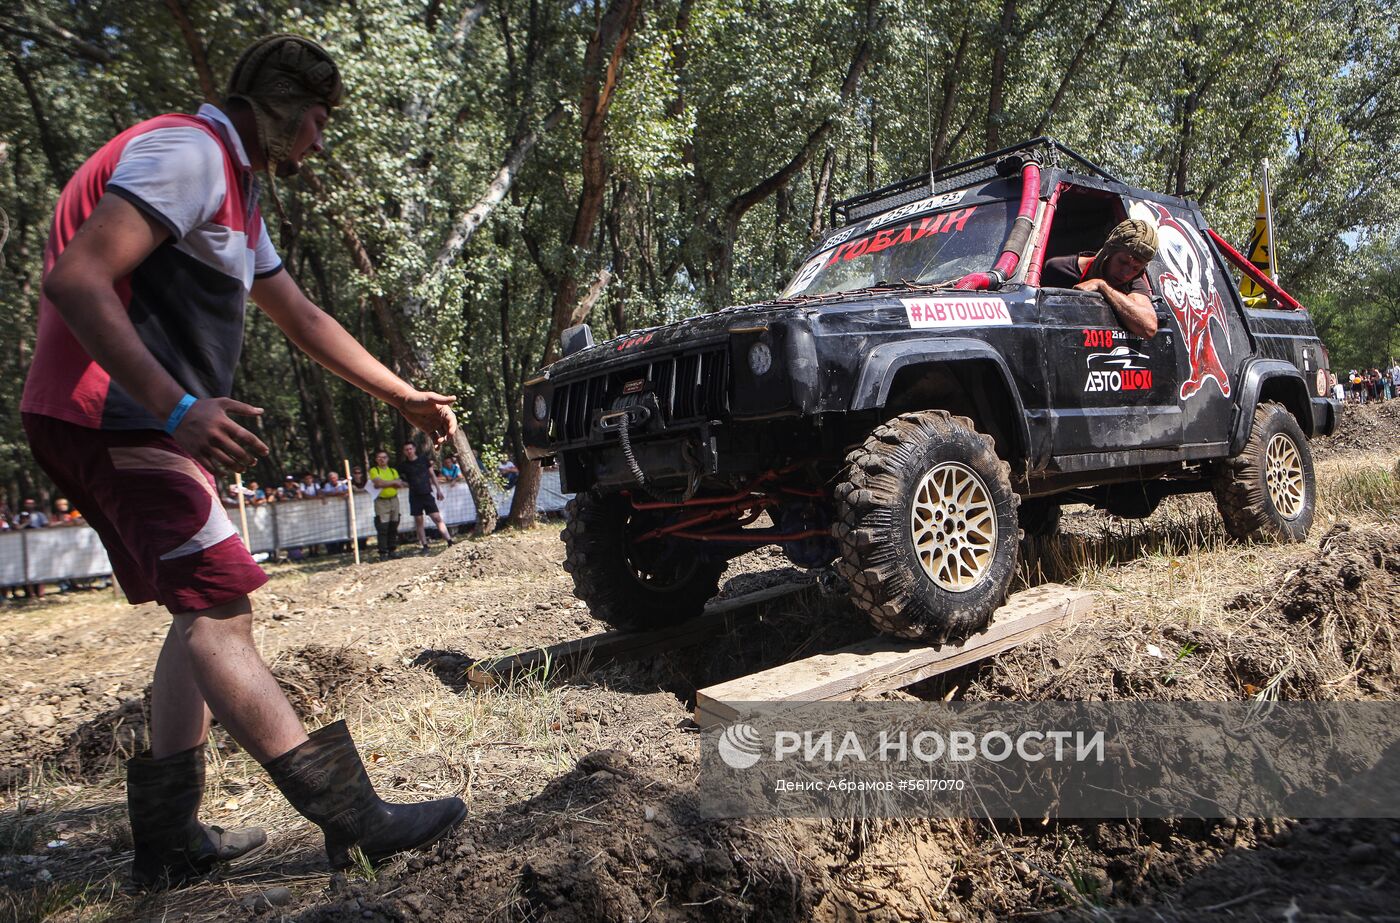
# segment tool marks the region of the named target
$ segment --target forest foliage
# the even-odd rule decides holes
[[[32,345],[44,246],[55,197],[74,169],[113,134],[143,119],[217,98],[232,60],[248,41],[275,30],[302,33],[322,42],[341,62],[349,96],[330,124],[327,151],[281,188],[291,233],[279,240],[287,265],[309,294],[402,374],[421,385],[458,395],[466,435],[487,461],[517,454],[520,383],[551,357],[560,328],[586,318],[601,336],[774,295],[826,225],[833,200],[1042,133],[1054,136],[1132,183],[1197,199],[1224,235],[1242,244],[1252,227],[1260,163],[1272,163],[1280,280],[1316,311],[1338,367],[1379,364],[1400,350],[1400,4],[1395,0],[1084,0],[583,0],[23,0],[0,13],[0,198],[5,226],[0,302],[8,317],[0,357],[0,486],[11,497],[38,487],[15,409]],[[354,459],[406,435],[395,414],[309,363],[259,312],[251,311],[235,396],[268,409],[260,430],[273,452],[261,477]]]

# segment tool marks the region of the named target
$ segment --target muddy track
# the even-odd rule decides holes
[[[695,810],[698,734],[688,718],[694,689],[862,638],[870,628],[855,606],[810,587],[710,645],[578,675],[561,675],[523,700],[481,699],[482,706],[520,708],[519,722],[459,753],[448,726],[439,759],[459,768],[473,809],[461,830],[431,851],[388,865],[374,878],[326,874],[311,831],[284,812],[275,815],[277,851],[227,879],[154,900],[111,899],[115,918],[247,919],[260,891],[285,885],[290,893],[263,919],[326,920],[999,920],[1030,913],[1033,919],[1208,920],[1382,918],[1400,906],[1400,823],[1385,821],[890,822],[702,821]],[[1400,686],[1400,539],[1391,522],[1318,523],[1313,545],[1231,550],[1217,516],[1169,511],[1141,524],[1114,523],[1097,514],[1069,514],[1061,536],[1027,541],[1022,580],[1073,579],[1100,566],[1110,596],[1099,618],[899,694],[988,700],[1137,698],[1239,700],[1264,691],[1283,699],[1394,699]],[[555,527],[353,570],[336,561],[274,569],[274,580],[257,596],[259,643],[299,711],[312,722],[426,707],[460,716],[483,695],[460,680],[460,664],[605,630],[572,595]],[[152,607],[124,608],[90,594],[11,612],[0,623],[0,773],[9,773],[0,815],[0,896],[43,897],[67,882],[119,882],[127,856],[114,768],[145,739],[142,695],[167,622]],[[38,764],[59,771],[64,791],[92,786],[89,800],[49,815],[14,801]],[[721,579],[728,595],[802,577],[775,550],[741,558]],[[1241,570],[1209,584],[1231,588],[1145,618],[1152,596],[1181,593],[1197,558]],[[245,765],[208,812],[214,822],[233,823],[252,798],[267,804],[276,798]],[[376,783],[410,786],[419,768],[393,766],[391,754]],[[1379,426],[1400,422],[1400,413],[1374,407]],[[50,835],[66,840],[64,849],[45,849]],[[216,733],[228,760],[233,743]]]

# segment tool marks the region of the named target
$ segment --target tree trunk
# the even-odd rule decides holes
[[[877,100],[872,98],[870,108],[870,121],[867,148],[866,179],[866,189],[871,190],[876,189],[877,161],[879,148],[878,143],[878,111]]]
[[[871,36],[880,30],[875,21],[876,0],[868,0],[866,27],[857,46],[841,87],[838,108],[815,127],[797,153],[777,171],[729,201],[713,238],[717,249],[716,272],[716,293],[721,304],[729,303],[733,250],[740,223],[746,212],[788,184],[798,174],[835,126],[837,116],[849,106],[858,89],[861,77],[871,57]]]
[[[306,381],[306,374],[302,367],[302,362],[294,346],[288,343],[288,358],[298,396],[303,426],[307,439],[307,447],[313,466],[324,466],[326,454],[318,419],[317,409]]]
[[[516,382],[510,320],[512,293],[508,275],[502,284],[500,311],[501,333],[501,363],[503,383],[506,395],[507,440],[518,471],[517,481],[508,516],[508,525],[512,528],[532,528],[536,521],[539,472],[537,463],[528,459],[525,453],[520,421],[521,414],[530,412],[529,408],[519,407],[520,395]]]
[[[1080,68],[1096,38],[1107,36],[1116,19],[1114,15],[1119,5],[1119,0],[1109,0],[1095,26],[1087,31],[1075,54],[1064,71],[1055,93],[1032,134],[1037,137],[1045,134],[1053,118],[1063,101],[1073,80]]]
[[[205,45],[185,10],[181,0],[165,0],[165,4],[176,23],[184,40],[200,83],[206,102],[216,103],[221,99],[208,62]]]
[[[22,86],[34,117],[41,147],[57,187],[61,189],[67,182],[72,172],[68,165],[66,154],[49,121],[45,112],[31,73],[17,55],[9,54],[11,67]]]
[[[327,461],[338,469],[342,461],[347,457],[345,445],[324,371],[319,365],[313,362],[308,365],[311,390],[323,432],[323,448],[331,456]]]
[[[562,121],[566,109],[558,103],[537,129],[528,129],[523,121],[505,156],[504,161],[489,185],[486,193],[461,216],[436,256],[430,271],[436,276],[446,272],[473,235],[481,226],[494,208],[502,201],[522,168],[525,160],[542,135],[548,133]]]
[[[455,430],[452,442],[462,468],[464,478],[472,495],[477,511],[477,521],[473,531],[474,536],[482,536],[487,535],[495,531],[499,517],[498,509],[489,488],[489,484],[481,468],[464,427],[459,425]]]
[[[828,145],[825,152],[815,188],[809,235],[813,241],[821,237],[825,229],[830,197],[830,185],[835,164],[835,147]]]
[[[969,39],[969,30],[965,25],[960,34],[953,61],[945,68],[942,81],[942,102],[932,144],[931,161],[935,170],[942,165],[944,156],[948,148],[948,135],[956,109]]]
[[[641,8],[641,0],[611,0],[590,38],[585,52],[583,80],[580,99],[582,158],[582,183],[572,228],[565,244],[572,251],[555,291],[543,365],[550,364],[558,355],[558,337],[577,313],[579,274],[576,254],[588,247],[602,207],[607,179],[605,140],[606,119],[616,92],[623,55],[633,34]]]
[[[630,249],[623,241],[622,213],[629,198],[629,186],[626,180],[616,180],[613,184],[613,189],[608,210],[604,221],[613,275],[625,285],[628,278],[631,261]],[[620,335],[628,331],[625,310],[627,302],[626,292],[620,287],[609,300],[610,316],[613,332]]]
[[[1009,46],[1014,34],[1016,0],[1003,0],[997,34],[994,36],[995,48],[992,58],[990,82],[988,92],[988,107],[985,128],[985,152],[991,152],[1001,148],[999,129],[1003,119],[1005,78]]]
[[[398,373],[416,377],[419,371],[413,351],[403,337],[399,318],[391,308],[383,295],[372,293],[369,297],[370,305],[395,361],[399,364]],[[333,211],[327,215],[340,232],[359,272],[371,280],[377,278],[377,269],[373,260],[358,233],[353,220],[343,212]],[[320,202],[327,202],[327,192],[319,177],[304,163],[299,174]]]
[[[486,0],[480,0],[465,8],[453,32],[452,41],[454,45],[460,46],[465,44],[471,32],[486,10],[487,5]]]

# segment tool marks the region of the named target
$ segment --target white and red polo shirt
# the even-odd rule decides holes
[[[155,357],[188,392],[199,398],[229,396],[241,351],[246,299],[255,279],[274,275],[283,265],[266,232],[258,207],[256,180],[236,129],[220,109],[204,104],[196,115],[168,114],[141,123],[121,133],[92,155],[68,182],[60,196],[44,259],[45,275],[104,194],[119,195],[165,226],[171,236],[116,286],[139,337]],[[23,412],[53,417],[86,427],[112,430],[161,429],[164,425],[134,400],[85,352],[51,302],[41,297],[36,347],[20,405]]]

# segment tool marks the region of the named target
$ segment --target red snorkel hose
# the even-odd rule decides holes
[[[955,283],[955,288],[969,290],[985,290],[1001,287],[1015,271],[1020,259],[1020,255],[1031,233],[1039,195],[1040,179],[1040,167],[1033,155],[1023,154],[1002,159],[997,165],[998,172],[1009,176],[1017,163],[1021,164],[1022,191],[1018,213],[998,259],[991,271],[968,274]]]

